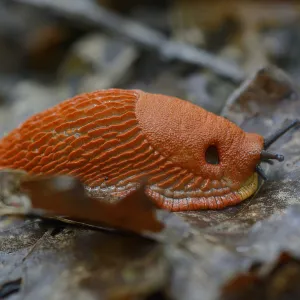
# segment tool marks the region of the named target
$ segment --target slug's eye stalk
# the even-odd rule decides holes
[[[264,144],[264,148],[261,152],[260,159],[261,157],[261,161],[269,161],[271,158],[280,162],[284,161],[284,156],[282,155],[273,153],[266,151],[272,144],[288,131],[296,126],[300,123],[298,120],[294,120],[296,121],[291,122],[287,125],[277,131],[269,136],[269,137],[265,138]],[[267,180],[267,177],[262,168],[259,164],[256,167],[256,171],[260,177],[264,180]]]
[[[262,161],[267,160],[273,159],[278,161],[280,162],[284,161],[284,156],[279,154],[276,154],[262,150],[260,156]]]
[[[276,154],[262,150],[260,155],[261,161],[270,161],[268,160],[272,159],[276,160],[280,162],[284,161],[284,156],[280,154]],[[261,166],[258,164],[256,167],[256,171],[261,178],[266,181],[268,179]]]

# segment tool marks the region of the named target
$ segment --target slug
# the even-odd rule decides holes
[[[136,189],[141,183],[145,184],[145,192],[155,202],[158,207],[173,211],[209,209],[221,209],[238,203],[249,197],[256,191],[258,184],[258,173],[264,176],[259,164],[262,159],[276,159],[282,162],[283,156],[266,152],[264,149],[287,130],[287,127],[274,135],[268,143],[260,134],[247,133],[230,121],[207,111],[189,102],[168,96],[147,93],[137,90],[110,89],[97,91],[76,96],[31,117],[17,128],[0,140],[0,168],[20,169],[36,175],[55,175],[62,174],[74,176],[80,179],[89,191],[100,191],[120,197],[124,197]]]

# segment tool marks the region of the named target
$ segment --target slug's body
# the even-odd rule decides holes
[[[139,91],[131,91],[112,89],[79,95],[32,117],[0,141],[0,168],[22,169],[32,174],[65,174],[72,175],[82,180],[89,189],[96,189],[122,197],[134,190],[141,182],[146,183],[146,192],[158,206],[174,211],[205,209],[217,209],[236,204],[252,195],[257,188],[257,175],[254,170],[259,161],[264,141],[260,135],[246,133],[237,126],[225,119],[208,112],[203,109],[188,102],[167,96],[150,94]],[[209,164],[206,159],[206,150],[213,146],[217,151],[219,164]]]

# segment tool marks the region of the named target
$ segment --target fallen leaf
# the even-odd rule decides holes
[[[246,300],[250,299],[265,300],[273,300],[296,299],[300,299],[300,288],[299,284],[300,276],[300,260],[292,256],[284,251],[274,263],[263,265],[259,267],[251,268],[248,273],[238,275],[230,281],[223,287],[221,300]]]
[[[155,207],[145,194],[142,187],[125,198],[117,202],[109,203],[87,196],[83,185],[77,179],[65,176],[49,177],[22,175],[20,180],[20,173],[7,171],[6,172],[6,177],[3,175],[5,171],[1,171],[4,178],[10,178],[10,190],[5,193],[8,199],[16,198],[15,203],[26,195],[26,201],[21,201],[21,203],[30,201],[30,209],[27,207],[23,213],[32,213],[41,214],[48,217],[57,217],[61,216],[83,222],[95,224],[104,224],[111,227],[132,231],[137,233],[146,232],[159,232],[164,228],[163,224],[156,219],[156,211]],[[9,210],[13,213],[17,211],[9,201],[10,207],[3,211]],[[12,178],[16,178],[14,182]],[[19,190],[17,187],[19,183]]]

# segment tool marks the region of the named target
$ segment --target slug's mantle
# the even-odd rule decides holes
[[[141,182],[146,183],[146,192],[158,206],[174,211],[205,209],[218,209],[241,202],[254,193],[257,188],[257,176],[254,170],[259,161],[264,141],[262,136],[245,132],[237,126],[224,118],[214,115],[191,103],[169,96],[151,94],[136,90],[128,90],[110,89],[79,95],[30,118],[0,141],[0,168],[22,169],[32,174],[54,175],[59,174],[72,175],[82,180],[88,189],[98,190],[122,197],[134,190]],[[213,154],[215,161],[208,160],[208,155]]]

